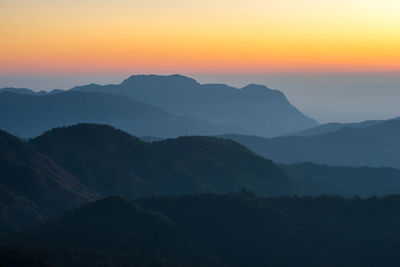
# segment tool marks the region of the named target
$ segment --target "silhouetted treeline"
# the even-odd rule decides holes
[[[156,197],[132,201],[116,197],[111,197],[89,204],[54,221],[33,229],[3,237],[9,244],[26,253],[45,255],[61,266],[224,266],[397,266],[399,261],[397,252],[400,248],[400,196],[392,196],[364,199],[359,198],[349,199],[334,197],[300,198],[301,197],[258,198],[247,192],[234,194],[222,195],[207,194],[178,197]]]

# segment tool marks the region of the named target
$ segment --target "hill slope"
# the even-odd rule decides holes
[[[182,234],[168,218],[160,214],[142,208],[137,205],[119,197],[110,197],[87,205],[63,216],[52,222],[22,234],[14,235],[10,243],[19,245],[24,250],[29,252],[36,251],[43,255],[49,255],[50,259],[62,266],[203,266],[222,266],[219,261],[202,252],[188,239]]]
[[[272,162],[258,156],[242,146],[232,141],[209,137],[185,137],[157,142],[150,144],[128,134],[108,126],[88,124],[81,124],[76,126],[54,129],[30,141],[30,144],[38,150],[52,158],[64,167],[85,185],[104,195],[122,194],[128,197],[137,197],[155,194],[168,195],[175,195],[206,192],[224,193],[239,191],[243,188],[255,191],[261,195],[272,195],[293,194],[297,186]]]
[[[350,167],[334,167],[323,165],[319,165],[311,163],[301,163],[303,164],[280,165],[280,168],[284,170],[290,175],[295,177],[301,187],[301,192],[307,196],[338,195],[348,197],[367,197],[400,194],[400,170],[393,168]]]
[[[346,127],[334,132],[308,137],[303,137],[293,136],[272,138],[268,139],[260,137],[232,135],[228,135],[223,137],[239,142],[258,154],[280,163],[289,163],[310,162],[333,165],[358,166],[367,166],[378,167],[385,166],[399,168],[400,166],[400,133],[400,120],[391,120],[374,126],[363,128],[354,128]]]
[[[62,167],[50,159],[39,153],[28,145],[17,138],[5,132],[0,130],[0,230],[7,229],[19,229],[61,214],[66,210],[75,208],[80,205],[98,196],[89,190],[80,183]]]
[[[238,266],[398,266],[397,252],[400,248],[399,212],[400,206],[400,196],[365,199],[344,199],[337,197],[299,198],[273,198],[261,199],[247,194],[215,195],[211,194],[179,197],[148,198],[132,202],[116,197],[107,198],[87,205],[56,220],[31,230],[5,237],[8,243],[26,253],[45,256],[62,266]]]
[[[378,168],[334,167],[312,164],[278,165],[257,155],[235,142],[218,138],[193,136],[148,143],[119,130],[103,125],[83,124],[52,130],[30,141],[31,145],[63,166],[83,184],[104,196],[111,195],[122,195],[133,198],[152,195],[178,195],[208,192],[220,193],[237,192],[243,189],[250,190],[261,196],[300,195],[340,195],[348,197],[357,195],[367,197],[374,195],[396,194],[400,193],[400,171],[396,169]]]
[[[400,248],[400,232],[398,226],[400,219],[398,211],[400,207],[400,200],[399,196],[385,197],[380,199],[374,198],[364,200],[358,199],[347,200],[335,197],[305,198],[293,198],[259,199],[251,197],[236,195],[221,196],[210,195],[147,199],[139,202],[143,206],[164,214],[169,218],[195,242],[219,256],[223,261],[232,266],[397,266],[398,260],[395,251]]]
[[[102,93],[90,93],[74,91],[63,92],[63,93],[40,95],[30,95],[8,92],[0,93],[0,128],[20,137],[28,138],[36,136],[55,127],[71,125],[78,123],[85,122],[109,124],[134,134],[137,135],[159,135],[162,137],[170,137],[182,135],[190,135],[197,134],[201,135],[232,132],[231,128],[224,127],[190,118],[173,115],[159,108],[141,102],[135,101],[128,97]]]
[[[265,86],[251,84],[239,90],[224,84],[200,84],[193,79],[179,75],[162,76],[156,75],[138,75],[129,77],[120,84],[103,86],[94,84],[72,88],[72,90],[91,92],[104,92],[129,96],[137,100],[161,107],[175,114],[189,116],[222,125],[243,129],[248,133],[267,137],[280,135],[316,126],[317,122],[303,114],[292,105],[288,101],[283,93],[277,90],[272,90]]]
[[[355,128],[364,128],[377,125],[386,121],[382,120],[367,120],[369,121],[365,121],[358,123],[328,123],[324,124],[304,130],[288,134],[285,136],[315,136],[321,134],[327,133],[334,132],[346,127]]]

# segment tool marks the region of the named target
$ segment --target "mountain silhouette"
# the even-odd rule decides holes
[[[49,91],[40,90],[42,91],[36,91],[29,89],[25,88],[21,88],[5,87],[7,88],[2,88],[0,89],[0,93],[5,92],[9,92],[21,94],[30,95],[36,95],[38,96],[50,94],[55,94],[65,92],[64,90],[56,89],[54,89],[48,92]]]
[[[269,137],[280,135],[309,128],[318,125],[316,121],[306,116],[289,103],[284,94],[277,90],[272,90],[265,86],[252,84],[239,89],[223,84],[200,84],[193,79],[180,75],[161,76],[157,75],[134,75],[117,85],[100,85],[92,84],[84,86],[78,86],[71,89],[75,91],[98,92],[104,92],[129,96],[136,100],[145,102],[162,108],[172,113],[196,118],[221,125],[242,129],[246,131],[245,133]]]
[[[51,222],[35,228],[25,233],[14,235],[11,244],[17,244],[23,240],[22,250],[30,252],[38,251],[43,255],[49,255],[51,260],[62,266],[203,266],[224,266],[221,262],[200,251],[168,218],[161,214],[141,207],[130,201],[120,197],[109,197],[89,204],[65,215]]]
[[[140,205],[165,215],[187,234],[192,240],[221,258],[224,262],[231,266],[383,266],[397,266],[398,262],[395,251],[400,248],[399,229],[400,217],[397,211],[400,207],[400,196],[394,196],[366,199],[355,198],[346,200],[338,197],[331,197],[305,198],[293,197],[259,199],[247,194],[236,194],[223,196],[209,195],[185,196],[177,198],[153,198],[139,201]]]
[[[52,160],[36,151],[26,143],[19,140],[18,138],[0,130],[0,222],[0,230],[7,229],[20,229],[33,224],[61,214],[66,210],[75,208],[99,196],[85,187],[63,168]]]
[[[297,163],[299,164],[283,165],[278,166],[282,169],[289,175],[295,177],[300,191],[306,196],[337,195],[347,197],[368,197],[400,194],[400,170],[395,168],[350,167],[320,165],[312,163]]]
[[[129,134],[105,125],[80,124],[73,126],[55,129],[29,141],[31,145],[42,153],[53,159],[67,170],[83,184],[97,192],[103,195],[123,195],[127,197],[134,198],[153,195],[177,195],[207,192],[221,193],[236,192],[244,188],[252,190],[261,195],[273,195],[294,194],[296,189],[290,178],[283,173],[276,164],[253,153],[241,145],[229,140],[220,139],[213,137],[184,137],[151,143],[145,142]]]
[[[92,124],[80,124],[73,126],[53,129],[38,137],[25,142],[5,132],[0,132],[0,230],[14,230],[23,229],[44,221],[99,197],[119,195],[134,199],[153,196],[178,196],[203,193],[225,193],[249,190],[260,196],[287,196],[300,195],[305,196],[338,195],[349,197],[359,196],[364,197],[398,194],[400,190],[400,170],[389,168],[333,167],[308,163],[289,165],[278,165],[271,161],[263,158],[234,141],[213,137],[190,136],[147,143],[127,133],[109,126]],[[392,137],[396,139],[395,133]]]
[[[326,133],[334,132],[346,127],[355,128],[364,128],[377,125],[381,123],[385,122],[385,120],[368,120],[363,122],[355,123],[337,123],[335,122],[323,124],[318,126],[307,129],[300,131],[288,134],[285,136],[313,136]]]
[[[234,194],[222,195],[208,194],[174,197],[154,197],[131,201],[118,197],[109,197],[86,205],[57,219],[37,227],[22,232],[10,234],[2,238],[9,245],[23,253],[46,257],[60,266],[260,266],[398,266],[398,258],[396,253],[400,248],[399,212],[400,196],[364,199],[359,198],[347,199],[335,197],[302,198],[298,197],[258,198],[248,192]]]
[[[20,137],[27,138],[38,136],[47,130],[61,126],[66,126],[84,122],[109,124],[139,136],[144,135],[153,135],[167,137],[196,134],[201,135],[235,132],[232,128],[224,127],[194,119],[186,117],[174,115],[156,107],[141,102],[135,101],[128,97],[108,94],[106,93],[91,93],[74,91],[62,92],[64,93],[50,94],[41,96],[21,94],[6,92],[0,93],[0,128]]]
[[[309,162],[332,165],[353,166],[390,167],[400,168],[400,164],[400,131],[400,120],[390,120],[373,126],[357,128],[347,127],[342,128],[337,131],[308,137],[290,136],[271,138],[266,138],[251,136],[230,135],[224,136],[242,144],[258,154],[280,163],[294,163]]]

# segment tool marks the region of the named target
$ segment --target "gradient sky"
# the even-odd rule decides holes
[[[292,101],[312,116],[322,121],[339,120],[359,120],[400,114],[398,105],[386,107],[394,99],[400,99],[399,85],[400,61],[400,0],[278,0],[140,0],[0,0],[0,87],[11,86],[48,89],[53,88],[66,88],[70,85],[88,82],[114,82],[134,73],[181,73],[195,77],[204,82],[218,81],[236,85],[254,82],[264,83],[284,91]],[[346,107],[336,104],[339,109],[330,113],[324,109],[335,101],[349,96],[348,91],[354,92],[354,100],[360,93],[372,101],[379,93],[388,98],[380,101],[380,106],[375,106],[366,101],[362,107],[352,110],[351,103]],[[344,83],[350,74],[352,82]]]
[[[234,0],[139,0],[0,0],[0,69],[1,73],[26,72],[130,71],[154,72],[190,70],[194,72],[248,72],[253,73],[291,71],[321,71],[400,70],[400,1],[396,0]]]

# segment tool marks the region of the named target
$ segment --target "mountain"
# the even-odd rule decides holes
[[[62,167],[47,157],[39,153],[26,143],[21,141],[16,137],[0,130],[0,230],[9,229],[20,229],[33,224],[38,223],[61,214],[67,210],[75,208],[99,196],[89,190],[80,183]]]
[[[35,95],[39,96],[43,95],[52,94],[62,93],[66,91],[58,89],[54,89],[48,92],[43,90],[39,91],[35,91],[30,89],[24,88],[19,88],[7,87],[5,88],[0,88],[0,93],[5,92],[9,92],[21,94],[30,95]]]
[[[277,90],[273,90],[265,86],[252,84],[240,89],[223,84],[200,84],[193,79],[179,75],[162,76],[156,75],[138,75],[130,77],[117,85],[99,85],[93,84],[72,88],[73,91],[104,92],[128,96],[136,100],[145,102],[162,108],[175,114],[193,117],[220,125],[243,129],[246,133],[268,137],[280,135],[309,128],[318,125],[316,121],[306,116],[298,110],[288,101],[283,93]]]
[[[140,205],[165,215],[181,229],[195,242],[218,256],[226,263],[231,266],[398,266],[398,258],[396,252],[400,247],[400,231],[398,225],[400,221],[400,196],[394,196],[366,199],[344,199],[337,197],[299,198],[276,198],[260,199],[246,195],[230,195],[224,196],[208,195],[176,197],[174,198],[155,198],[139,201]]]
[[[284,136],[313,136],[326,133],[334,132],[346,127],[355,128],[365,128],[378,125],[379,124],[389,121],[396,120],[400,120],[400,117],[396,117],[388,120],[369,120],[361,122],[349,123],[335,123],[337,122],[328,123],[320,125],[307,129],[300,131],[287,134]]]
[[[158,137],[154,136],[143,136],[138,138],[142,139],[140,140],[151,143],[153,142],[165,140],[165,138]]]
[[[128,97],[108,94],[104,93],[90,93],[73,91],[54,94],[47,94],[42,96],[22,94],[7,92],[0,93],[0,128],[20,137],[27,138],[36,136],[41,134],[45,131],[55,127],[71,125],[78,123],[85,122],[108,124],[137,135],[159,135],[162,137],[167,137],[198,134],[202,135],[232,132],[233,129],[216,125],[187,117],[176,116],[161,109],[141,102],[135,101]]]
[[[211,137],[182,137],[153,143],[153,145],[166,153],[170,158],[179,162],[193,173],[202,182],[202,188],[201,192],[237,192],[244,188],[250,190],[260,195],[265,196],[292,195],[298,193],[296,182],[290,177],[286,176],[278,166],[271,161],[258,156],[243,146],[235,142]]]
[[[42,91],[37,92],[30,89],[25,88],[21,88],[5,87],[7,88],[2,88],[0,89],[0,93],[6,92],[10,92],[15,93],[27,95],[43,95],[47,94],[47,92],[42,90]]]
[[[364,122],[356,123],[334,123],[336,122],[324,124],[304,130],[288,134],[285,136],[313,136],[321,134],[326,133],[334,132],[346,127],[355,128],[364,128],[377,125],[386,121],[383,120],[369,120]]]
[[[307,137],[294,136],[290,136],[271,138],[266,138],[251,136],[229,135],[223,136],[242,144],[258,154],[271,159],[277,162],[290,164],[294,163],[309,162],[332,165],[384,167],[389,167],[400,168],[400,135],[400,120],[390,120],[373,126],[361,128],[356,128],[346,127],[334,132]]]
[[[299,188],[301,187],[301,192],[306,196],[337,195],[348,197],[366,197],[392,195],[400,194],[400,170],[393,168],[350,167],[333,167],[325,165],[319,165],[311,163],[300,163],[302,164],[280,165],[280,168],[287,172],[287,174],[294,177],[298,180]]]
[[[173,222],[163,215],[143,208],[125,199],[118,197],[110,197],[89,204],[65,215],[54,221],[21,234],[14,234],[10,243],[20,245],[21,251],[35,252],[41,255],[46,255],[60,266],[176,266],[224,266],[222,263],[201,251],[177,229]]]
[[[41,258],[34,255],[31,255],[9,247],[5,245],[0,245],[0,266],[5,267],[10,267],[8,266],[17,267],[57,267],[57,266],[46,261]]]
[[[134,202],[118,197],[111,197],[88,204],[53,221],[29,230],[4,236],[2,240],[23,253],[47,258],[60,266],[229,266],[235,267],[246,266],[398,266],[397,252],[400,248],[399,212],[400,196],[364,199],[345,199],[338,197],[301,198],[297,197],[269,198],[256,198],[249,191],[237,194],[219,195],[209,194],[175,197],[157,197],[141,199]]]
[[[218,193],[237,192],[244,188],[252,190],[261,195],[271,195],[294,194],[297,186],[272,162],[256,155],[244,147],[232,141],[211,137],[184,137],[151,143],[145,142],[129,134],[105,125],[81,124],[74,126],[58,128],[48,132],[28,142],[35,148],[42,153],[53,159],[67,170],[84,185],[103,195],[123,195],[127,197],[134,198],[153,195],[177,195],[210,192]]]
[[[116,195],[123,195],[130,198],[155,195],[181,195],[210,192],[217,193],[238,192],[244,189],[250,190],[261,196],[302,195],[314,196],[325,195],[339,195],[349,197],[359,196],[366,197],[400,193],[400,170],[388,168],[340,167],[310,164],[278,165],[257,155],[235,142],[219,138],[191,136],[148,143],[126,133],[108,126],[88,124],[79,125],[55,129],[29,141],[32,147],[51,158],[66,169],[83,184],[103,196]]]

